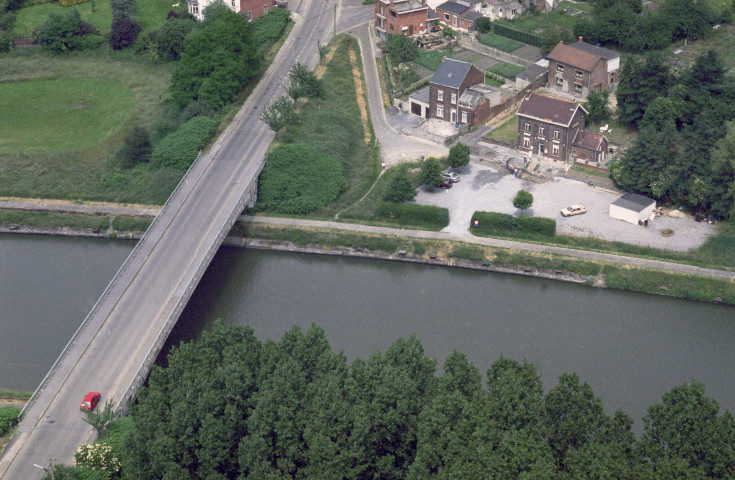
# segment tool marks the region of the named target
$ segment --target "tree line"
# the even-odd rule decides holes
[[[574,374],[563,374],[546,394],[536,366],[500,356],[483,377],[464,355],[455,351],[445,361],[439,376],[436,361],[427,357],[417,337],[399,338],[385,351],[349,363],[342,352],[333,352],[322,329],[314,325],[304,332],[296,326],[277,341],[260,342],[250,328],[226,325],[220,321],[198,341],[172,348],[166,367],[155,366],[132,411],[124,441],[110,442],[121,467],[118,478],[173,479],[317,478],[322,479],[631,479],[698,479],[735,477],[735,421],[729,411],[720,415],[718,402],[707,396],[703,385],[694,381],[674,388],[647,410],[640,439],[631,432],[632,419],[620,410],[608,416],[589,385]]]
[[[691,68],[674,71],[661,53],[651,53],[640,59],[631,57],[623,65],[617,90],[618,116],[622,122],[638,129],[638,140],[620,159],[611,165],[610,174],[618,186],[675,205],[702,212],[719,219],[735,219],[735,76],[726,73],[722,60],[715,52],[709,51],[702,54]]]

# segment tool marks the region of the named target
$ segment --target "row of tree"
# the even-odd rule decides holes
[[[173,348],[166,368],[155,367],[132,412],[133,428],[118,455],[124,468],[122,478],[151,479],[319,478],[324,479],[552,479],[672,479],[735,478],[735,422],[729,411],[720,416],[718,402],[706,396],[704,386],[695,382],[675,388],[647,410],[642,436],[637,440],[631,431],[632,419],[619,410],[609,417],[589,385],[573,374],[564,374],[546,394],[534,365],[501,357],[488,370],[485,380],[463,354],[455,352],[444,361],[442,376],[437,376],[436,362],[426,357],[418,338],[399,339],[386,351],[348,364],[344,354],[332,352],[323,330],[313,325],[306,333],[295,327],[278,342],[259,342],[251,329],[218,323],[198,341]]]
[[[727,75],[722,61],[715,52],[710,51],[702,54],[691,68],[673,72],[662,54],[650,54],[641,60],[630,58],[623,65],[617,92],[618,116],[621,121],[638,129],[639,138],[620,160],[611,166],[611,177],[620,187],[696,211],[703,211],[717,218],[735,219],[735,109],[735,76]]]

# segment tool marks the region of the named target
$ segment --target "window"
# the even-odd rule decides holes
[[[581,93],[582,91],[582,85],[580,84],[575,83],[575,85],[574,89],[576,93]]]
[[[558,130],[554,130],[553,134],[553,138],[558,139],[560,138],[560,131]]]
[[[461,117],[462,119],[462,123],[467,123],[468,121],[468,116],[466,111],[462,111]]]
[[[392,24],[388,25],[390,26],[390,30],[393,31],[395,31],[394,25]]]
[[[545,128],[544,127],[540,127],[539,126],[538,133],[540,136],[544,136],[545,132]]]
[[[439,118],[444,118],[444,107],[442,106],[437,106],[436,112],[436,116]]]
[[[245,17],[246,21],[251,22],[252,20],[252,11],[249,10],[245,12]]]
[[[445,12],[444,17],[445,21],[450,21],[450,15],[446,13]]]
[[[268,13],[268,5],[264,5],[263,9],[263,13],[266,14]]]
[[[231,6],[234,7],[235,7],[235,0],[231,0]]]
[[[198,10],[198,6],[191,6],[191,10],[190,13],[194,15],[198,15],[199,11]]]
[[[524,127],[524,131],[530,131],[530,123],[525,123]]]
[[[456,104],[457,100],[457,94],[455,93],[451,93],[451,102],[452,104]]]
[[[396,18],[397,16],[396,12],[392,10],[390,10],[390,15],[392,18]]]
[[[524,138],[523,143],[523,147],[526,148],[530,148],[530,139],[528,138]]]
[[[575,70],[575,77],[579,79],[581,79],[583,75],[583,72],[579,70]]]
[[[443,101],[443,91],[441,90],[440,89],[437,93],[437,100],[439,101]]]
[[[564,65],[560,64],[557,64],[557,71],[562,72],[564,71]]]
[[[385,14],[385,5],[380,4],[379,13],[384,16]]]
[[[552,150],[552,155],[557,156],[559,156],[559,145],[553,145]]]
[[[559,77],[557,77],[556,80],[556,85],[559,86],[563,86],[563,78]]]

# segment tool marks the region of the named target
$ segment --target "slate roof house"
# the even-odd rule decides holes
[[[274,0],[224,0],[225,5],[237,13],[242,13],[248,21],[253,21],[271,11],[275,6]],[[188,11],[199,20],[203,20],[203,10],[215,0],[187,0]]]
[[[476,125],[485,121],[489,118],[491,106],[500,102],[500,88],[484,85],[484,73],[471,63],[445,58],[437,69],[429,85],[429,118],[435,118],[457,124],[464,123],[472,125]]]
[[[612,51],[583,42],[583,38],[579,36],[579,41],[565,46],[561,41],[548,55],[549,63],[548,83],[551,87],[561,91],[573,93],[584,98],[592,91],[599,92],[608,88],[611,84],[616,82],[620,65],[620,55]]]
[[[381,40],[385,40],[388,34],[417,35],[426,33],[428,28],[428,13],[429,9],[423,0],[375,0],[375,28],[378,35]]]
[[[573,102],[544,96],[536,94],[532,94],[524,99],[517,113],[518,121],[518,142],[519,148],[526,151],[531,155],[538,155],[565,162],[587,161],[602,162],[607,151],[608,143],[606,138],[602,135],[584,130],[586,111],[580,104]]]

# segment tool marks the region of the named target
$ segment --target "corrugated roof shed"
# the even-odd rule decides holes
[[[473,64],[449,58],[445,58],[439,65],[432,78],[431,83],[452,88],[459,88]]]
[[[632,211],[641,212],[652,204],[655,204],[655,200],[633,193],[625,193],[623,196],[612,202],[612,204]]]

